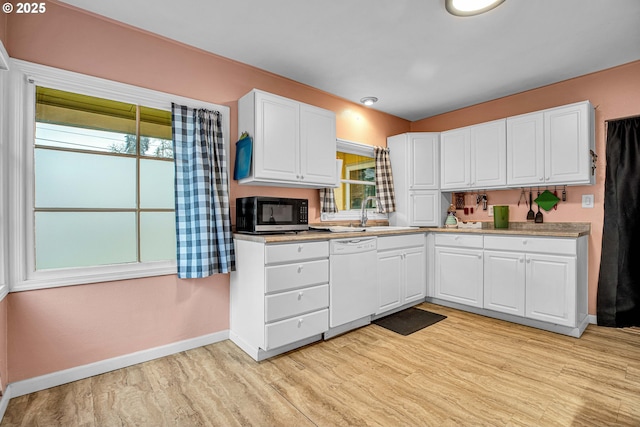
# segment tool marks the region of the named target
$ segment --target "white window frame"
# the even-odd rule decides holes
[[[336,139],[336,151],[349,153],[374,158],[375,160],[374,150],[373,146],[351,141],[340,139]],[[361,218],[361,209],[355,210],[339,211],[336,213],[321,213],[321,221],[331,222],[334,221],[359,221]],[[379,213],[374,209],[366,209],[368,219],[373,220],[388,220],[388,213]],[[340,184],[345,181],[341,176],[340,178]]]
[[[8,182],[6,176],[8,157],[6,123],[7,122],[5,113],[8,109],[6,83],[8,78],[9,62],[9,57],[1,40],[0,43],[0,202],[0,301],[4,299],[8,293],[9,289],[6,270],[8,249],[7,245],[6,230],[8,230],[8,209],[6,201]]]
[[[9,275],[10,291],[20,291],[164,275],[176,274],[176,261],[141,262],[88,267],[66,268],[35,271],[33,212],[34,171],[33,167],[35,108],[35,85],[169,111],[173,102],[196,108],[205,108],[222,112],[224,139],[227,151],[229,147],[230,111],[229,107],[138,87],[18,60],[11,59],[8,111],[13,111],[9,118],[9,157],[14,160],[8,165],[8,174],[11,185],[7,199],[9,208]]]

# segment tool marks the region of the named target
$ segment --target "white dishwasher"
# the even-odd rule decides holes
[[[329,330],[324,334],[325,340],[355,328],[369,324],[372,316],[376,312],[378,305],[377,278],[377,241],[375,237],[330,240],[330,269],[329,285],[330,291],[329,314]]]

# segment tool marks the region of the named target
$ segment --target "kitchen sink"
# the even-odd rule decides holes
[[[406,230],[417,229],[420,227],[410,226],[371,226],[365,228],[365,231],[375,232],[382,231],[387,231]]]

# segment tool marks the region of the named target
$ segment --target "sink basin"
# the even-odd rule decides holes
[[[365,228],[365,231],[375,232],[382,231],[387,231],[406,230],[417,229],[420,227],[410,226],[371,226]]]

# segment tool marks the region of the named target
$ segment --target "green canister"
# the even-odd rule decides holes
[[[505,229],[509,227],[509,206],[494,206],[493,210],[494,216],[494,227],[497,229]]]

